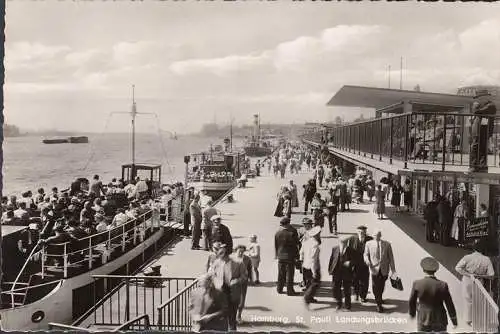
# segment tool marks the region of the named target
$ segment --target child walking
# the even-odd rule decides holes
[[[248,249],[248,255],[251,261],[252,267],[252,273],[248,273],[252,278],[253,283],[257,285],[260,284],[259,277],[259,270],[258,270],[260,262],[260,246],[257,241],[257,236],[252,234],[249,238],[250,244],[249,242]]]

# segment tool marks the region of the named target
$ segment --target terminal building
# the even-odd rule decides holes
[[[478,91],[486,89],[492,95],[487,97],[499,107],[500,87],[494,86],[461,87],[456,95],[392,89],[354,86],[344,86],[328,101],[327,106],[338,106],[374,109],[373,118],[365,121],[332,127],[322,132],[311,132],[308,136],[304,136],[304,142],[328,152],[330,160],[343,168],[344,172],[354,173],[357,167],[369,172],[377,183],[384,177],[390,180],[399,180],[403,186],[409,179],[413,192],[412,210],[414,214],[423,216],[425,206],[437,194],[447,197],[452,204],[452,213],[462,198],[466,201],[470,209],[470,216],[466,222],[465,237],[469,243],[479,238],[487,242],[491,256],[498,254],[498,245],[500,218],[500,164],[498,137],[497,116],[488,117],[486,122],[493,122],[492,130],[488,134],[488,144],[481,153],[487,166],[480,171],[470,170],[474,160],[471,147],[471,134],[474,97]],[[498,299],[495,304],[490,306],[498,312]],[[482,208],[482,204],[487,207],[487,218]],[[499,298],[496,291],[494,298]]]

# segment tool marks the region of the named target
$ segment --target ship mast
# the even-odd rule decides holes
[[[137,109],[135,99],[135,85],[132,85],[132,108],[131,112],[132,136],[132,141],[131,145],[132,149],[132,169],[135,170],[135,121],[137,113]]]

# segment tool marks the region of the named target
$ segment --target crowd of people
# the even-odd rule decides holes
[[[98,174],[93,176],[90,182],[84,178],[79,178],[72,182],[69,188],[61,191],[57,187],[53,187],[50,192],[46,193],[44,188],[39,188],[35,197],[31,191],[26,191],[19,200],[15,195],[2,197],[2,207],[4,211],[0,221],[4,225],[26,226],[26,230],[18,244],[18,252],[27,255],[39,243],[43,245],[59,244],[66,242],[76,242],[81,239],[98,233],[110,230],[142,215],[149,211],[154,207],[165,208],[168,202],[174,200],[171,204],[175,215],[179,215],[181,208],[181,196],[184,192],[183,183],[178,183],[163,185],[161,189],[156,189],[150,180],[138,178],[126,184],[123,180],[113,178],[110,183],[104,184]],[[159,204],[154,201],[159,199]]]
[[[296,269],[302,273],[303,300],[307,308],[317,301],[315,297],[321,283],[321,267],[326,264],[331,278],[332,295],[338,309],[351,310],[352,298],[366,304],[370,286],[378,313],[385,313],[383,296],[388,279],[394,288],[402,290],[402,283],[397,273],[392,244],[382,237],[382,230],[379,224],[369,235],[367,226],[359,225],[355,235],[338,234],[337,217],[341,212],[350,212],[350,203],[373,203],[374,211],[381,220],[386,214],[386,202],[390,201],[395,214],[409,210],[412,204],[412,188],[409,179],[402,186],[399,180],[382,179],[377,183],[365,170],[359,169],[352,175],[345,175],[340,167],[327,160],[318,152],[301,145],[288,145],[268,160],[268,171],[276,177],[285,178],[288,170],[291,175],[303,169],[303,163],[313,175],[303,187],[303,195],[299,196],[298,188],[293,180],[281,186],[277,196],[277,204],[273,215],[280,218],[280,229],[276,232],[274,243],[278,269],[276,289],[279,294],[298,295],[294,278]],[[248,284],[259,284],[259,265],[261,257],[256,234],[250,237],[248,246],[239,245],[233,250],[232,240],[207,235],[211,250],[206,267],[207,275],[203,277],[201,291],[193,298],[192,307],[199,329],[212,330],[235,330],[244,306]],[[417,317],[419,331],[446,331],[448,323],[448,314],[453,326],[457,326],[458,320],[452,296],[446,283],[436,278],[435,274],[439,269],[439,264],[433,257],[425,257],[420,264],[425,278],[414,281],[409,296],[409,314],[411,318]],[[466,307],[465,322],[471,326],[472,292],[472,278],[490,278],[495,274],[491,261],[485,254],[485,244],[480,240],[473,244],[474,252],[460,259],[455,270],[462,275],[462,299]],[[332,247],[328,264],[320,262],[321,242],[326,220],[330,234],[337,236],[338,242]],[[200,309],[200,293],[210,296],[211,301],[219,306],[212,309]],[[305,214],[300,230],[291,225],[293,212]],[[204,211],[213,212],[213,216],[201,220],[220,223],[221,217],[210,207]],[[315,164],[307,164],[308,156]],[[457,234],[457,223],[452,232]],[[323,197],[320,190],[327,193]],[[301,199],[304,205],[301,211]]]

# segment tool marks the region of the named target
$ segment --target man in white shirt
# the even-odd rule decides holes
[[[396,275],[394,258],[391,245],[387,240],[381,240],[382,232],[379,228],[374,231],[374,239],[367,242],[365,246],[364,257],[364,261],[370,270],[372,279],[372,288],[375,298],[377,306],[377,310],[380,314],[384,312],[382,305],[382,297],[385,287],[385,283],[389,275],[389,268],[393,275]]]
[[[211,218],[216,215],[218,215],[218,214],[217,210],[213,207],[213,202],[211,199],[207,204],[206,208],[202,210],[202,222],[201,227],[203,234],[203,238],[204,250],[206,251],[210,251],[211,247],[211,240],[212,236],[211,235],[212,225]]]
[[[300,251],[300,259],[302,263],[303,272],[306,288],[304,295],[304,301],[306,306],[317,301],[314,298],[315,294],[321,283],[320,251],[319,244],[320,246],[320,237],[321,228],[317,226],[307,231],[308,238],[303,241],[301,250]]]
[[[483,277],[493,277],[495,273],[493,265],[489,257],[488,257],[483,254],[485,249],[483,242],[478,240],[473,244],[474,253],[464,256],[457,264],[455,270],[462,275],[461,286],[462,284],[462,293],[465,303],[465,313],[466,323],[471,326],[472,323],[472,296],[473,278],[476,277],[480,278]]]

